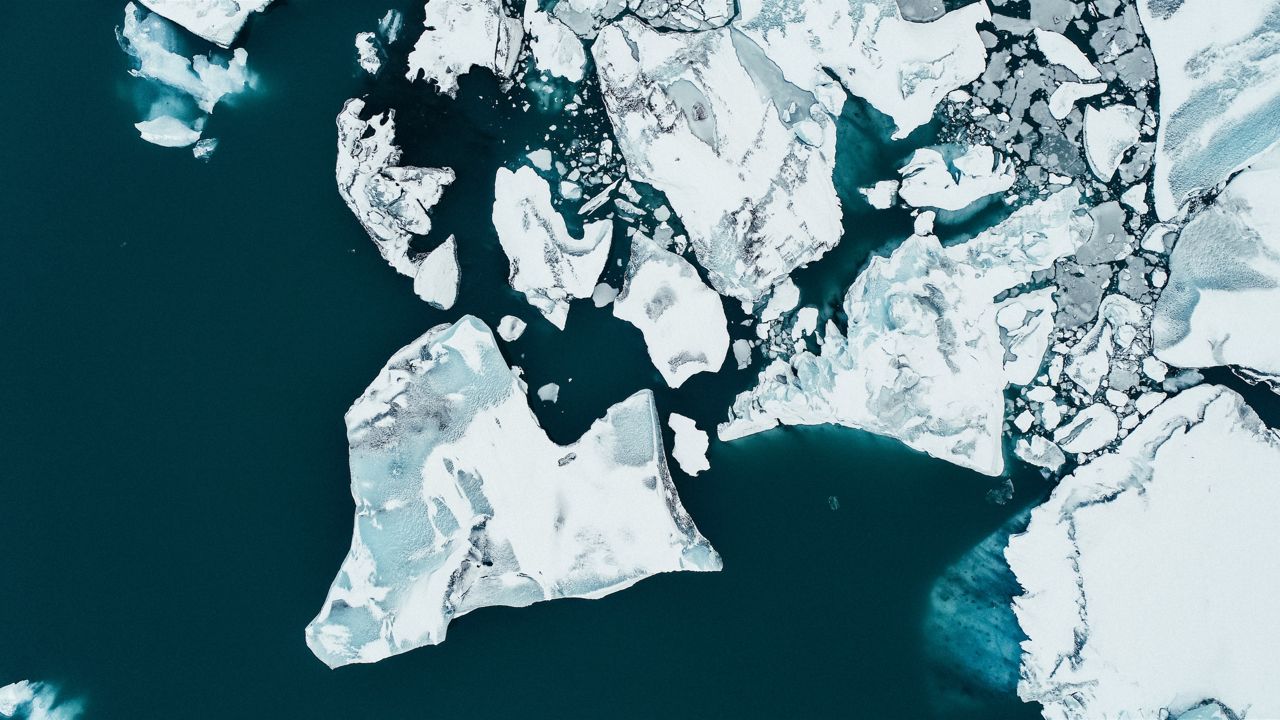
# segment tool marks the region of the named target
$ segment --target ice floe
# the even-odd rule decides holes
[[[1280,534],[1275,533],[1273,509],[1280,505],[1280,440],[1234,392],[1217,386],[1201,386],[1187,390],[1156,408],[1115,450],[1091,460],[1059,483],[1049,500],[1033,511],[1027,532],[1012,539],[1005,554],[1024,591],[1013,607],[1028,640],[1023,643],[1021,698],[1042,703],[1048,720],[1177,717],[1188,710],[1218,703],[1235,713],[1224,717],[1280,717],[1280,666],[1273,651],[1280,642],[1280,625],[1273,607],[1280,585],[1280,566],[1262,559],[1280,555]]]
[[[1084,241],[1090,222],[1079,206],[1079,193],[1070,187],[1016,211],[1003,222],[963,244],[943,248],[936,237],[913,235],[887,257],[875,257],[850,288],[844,300],[847,332],[825,332],[820,353],[798,352],[789,361],[775,360],[761,372],[758,387],[736,398],[727,421],[718,428],[721,439],[728,440],[783,424],[829,423],[856,427],[898,439],[929,454],[990,475],[1000,475],[1004,466],[1001,439],[1004,417],[1004,390],[1008,382],[1003,360],[1008,352],[1001,339],[995,295],[1029,281],[1032,275],[1072,252]]]
[[[1280,125],[1280,3],[1276,0],[1137,0],[1138,12],[1150,43],[1158,73],[1160,121],[1157,140],[1154,185],[1155,208],[1161,220],[1171,219],[1191,194],[1214,187],[1277,141],[1274,132],[1259,130]]]
[[[469,72],[474,67],[486,68],[493,72],[504,86],[509,86],[518,61],[523,37],[523,28],[520,19],[507,15],[502,0],[427,0],[425,7],[424,29],[408,57],[408,79],[412,81],[422,78],[434,84],[438,91],[451,97],[456,95],[459,77]]]
[[[586,54],[581,40],[558,19],[549,13],[538,9],[536,1],[531,0],[525,5],[524,28],[530,39],[530,47],[536,66],[543,71],[575,83],[583,80],[586,61]]]
[[[709,445],[709,438],[706,432],[696,427],[695,421],[677,413],[671,413],[668,418],[668,423],[674,434],[674,446],[671,454],[683,472],[693,477],[711,468],[706,456]]]
[[[507,315],[500,319],[497,329],[498,334],[505,342],[512,342],[518,339],[522,336],[527,326],[525,322],[519,318],[511,315]]]
[[[701,372],[716,372],[723,365],[730,343],[721,297],[704,284],[691,264],[680,256],[667,250],[641,232],[633,234],[631,256],[624,285],[613,306],[614,315],[636,326],[642,332],[650,359],[670,388],[679,387],[691,376]]]
[[[1084,116],[1084,146],[1090,167],[1098,178],[1104,182],[1110,180],[1118,168],[1125,153],[1138,142],[1141,131],[1142,113],[1134,107],[1117,103],[1101,109],[1087,107]]]
[[[1157,357],[1171,365],[1195,368],[1229,364],[1274,377],[1280,376],[1280,336],[1275,313],[1280,304],[1280,211],[1276,199],[1276,188],[1280,186],[1280,150],[1272,150],[1248,169],[1236,175],[1212,203],[1194,215],[1180,233],[1171,255],[1169,280],[1156,305],[1152,328]]]
[[[138,0],[152,11],[171,20],[194,34],[223,47],[229,47],[252,14],[263,11],[273,0]]]
[[[1015,177],[1013,165],[989,147],[980,145],[968,149],[949,161],[940,150],[929,148],[917,149],[899,172],[903,177],[897,194],[908,205],[915,207],[930,207],[948,211],[959,211],[988,196],[1001,193],[1012,187]]]
[[[429,212],[455,178],[453,170],[398,165],[402,153],[394,141],[395,125],[394,111],[376,114],[367,120],[360,118],[366,103],[361,99],[349,99],[337,119],[338,131],[336,177],[339,193],[374,242],[383,258],[400,273],[415,280],[415,288],[423,258],[414,256],[409,245],[414,235],[426,235],[431,227]],[[439,265],[432,265],[428,271],[436,270]]]
[[[439,246],[424,257],[418,265],[414,281],[414,290],[417,295],[433,307],[444,310],[450,309],[457,299],[460,277],[455,237],[451,235]]]
[[[0,688],[0,718],[11,718],[15,720],[75,720],[83,713],[83,704],[80,700],[61,697],[58,688],[47,682],[21,680]]]
[[[495,178],[495,199],[492,216],[500,243],[509,260],[509,281],[513,289],[519,292],[557,328],[564,329],[571,299],[591,297],[609,254],[613,223],[606,219],[585,224],[583,238],[574,238],[567,228],[565,220],[552,205],[550,186],[531,168],[526,166],[513,171],[500,167]]]
[[[398,352],[346,414],[356,514],[351,548],[320,612],[306,630],[307,644],[330,667],[374,660],[443,641],[451,619],[485,606],[519,606],[562,597],[600,598],[659,572],[720,570],[722,561],[682,507],[666,465],[657,413],[651,393],[645,390],[612,407],[576,443],[562,447],[549,439],[530,410],[521,382],[502,358],[492,334],[480,321],[468,315],[452,325],[437,326]]]

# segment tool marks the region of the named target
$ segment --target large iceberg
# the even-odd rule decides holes
[[[408,80],[423,78],[435,84],[440,92],[453,97],[458,90],[458,77],[467,73],[474,67],[486,68],[492,71],[505,86],[509,85],[519,57],[524,33],[521,20],[507,15],[502,0],[427,0],[425,7],[424,29],[408,57]]]
[[[631,177],[662,190],[684,225],[699,260],[717,291],[744,301],[755,301],[798,266],[819,257],[839,240],[841,209],[831,179],[835,153],[835,123],[810,92],[788,85],[758,45],[741,33],[726,28],[699,33],[662,33],[629,16],[602,30],[592,47],[607,110]]]
[[[264,10],[272,0],[138,0],[153,11],[182,26],[194,34],[223,47],[229,47],[252,14]]]
[[[719,571],[721,558],[697,529],[680,502],[668,471],[653,395],[645,390],[614,406],[576,442],[564,447],[551,441],[530,410],[523,383],[504,360],[488,327],[467,315],[452,325],[440,325],[396,353],[346,415],[356,515],[352,546],[320,612],[305,632],[309,647],[329,666],[368,662],[444,640],[448,624],[455,617],[488,605],[525,606],[534,602],[567,597],[600,598],[662,571]]]
[[[690,376],[702,372],[715,372],[720,369],[728,352],[729,338],[721,297],[704,284],[688,261],[664,248],[644,234],[637,232],[633,238],[631,255],[624,286],[614,305],[614,315],[638,327],[643,334],[650,358],[668,385],[674,388],[680,387]]]
[[[1176,717],[1191,709],[1213,706],[1232,712],[1224,717],[1280,718],[1280,657],[1280,622],[1273,606],[1280,591],[1280,566],[1269,560],[1280,554],[1280,534],[1275,531],[1274,509],[1280,506],[1280,440],[1234,392],[1218,386],[1198,386],[1160,405],[1113,451],[1096,458],[1060,482],[1047,502],[1033,511],[1027,532],[1012,539],[1005,554],[1024,591],[1013,607],[1028,640],[1023,643],[1021,698],[1042,703],[1047,720]]]
[[[1280,376],[1280,339],[1275,318],[1280,302],[1280,209],[1276,201],[1276,188],[1280,186],[1280,150],[1273,150],[1248,169],[1235,176],[1212,203],[1193,216],[1180,233],[1171,255],[1169,280],[1156,305],[1152,328],[1156,354],[1164,362],[1180,367],[1239,366],[1263,375]]]
[[[1155,59],[1159,82],[1159,124],[1153,189],[1157,213],[1162,220],[1171,219],[1191,194],[1212,188],[1277,141],[1275,133],[1264,130],[1280,125],[1280,0],[1138,0],[1137,7]]]
[[[426,285],[437,281],[450,267],[444,255],[429,263],[411,252],[410,243],[415,235],[426,235],[431,227],[429,211],[439,201],[444,189],[456,179],[452,170],[398,165],[402,151],[394,142],[395,130],[394,111],[376,114],[366,121],[359,116],[366,106],[363,99],[349,99],[337,119],[338,130],[336,176],[339,193],[374,242],[383,258],[400,273],[414,279],[419,296],[428,290]],[[456,261],[442,277],[456,286]]]
[[[613,225],[611,220],[602,220],[585,224],[583,238],[574,238],[567,228],[565,220],[552,205],[550,186],[532,168],[524,166],[513,172],[503,167],[498,170],[495,181],[495,199],[492,216],[500,243],[509,260],[509,283],[558,328],[564,329],[571,299],[591,297],[609,255]]]
[[[898,439],[928,454],[993,476],[1003,472],[1002,436],[1004,417],[1004,390],[1008,383],[1005,339],[1013,348],[1044,347],[1045,341],[1029,342],[1025,337],[1000,333],[996,295],[1029,282],[1034,274],[1075,251],[1089,234],[1090,221],[1079,205],[1079,193],[1070,187],[1020,209],[998,225],[963,244],[944,247],[935,236],[913,235],[886,257],[875,257],[850,288],[843,303],[848,325],[845,334],[829,326],[818,355],[805,349],[787,360],[775,360],[761,372],[757,387],[735,399],[727,422],[718,427],[721,439],[729,440],[776,426],[829,423],[859,428]],[[1038,331],[1046,336],[1050,329],[1046,322]]]

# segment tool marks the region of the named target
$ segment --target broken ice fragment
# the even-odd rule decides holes
[[[1015,177],[1012,165],[988,146],[980,145],[968,149],[949,163],[940,151],[930,148],[918,149],[899,171],[903,178],[898,194],[905,203],[914,207],[929,207],[950,211],[963,210],[984,197],[1008,190],[1013,184]]]
[[[500,337],[507,342],[512,342],[518,339],[523,333],[526,328],[526,323],[518,317],[507,315],[500,320],[497,331]]]
[[[719,371],[728,352],[729,342],[725,315],[720,296],[704,284],[691,264],[680,256],[667,250],[638,231],[633,237],[632,252],[623,289],[614,304],[614,315],[636,326],[642,332],[650,359],[670,388],[680,387],[693,374]]]
[[[135,127],[145,141],[164,147],[184,147],[195,144],[201,137],[201,130],[191,126],[176,118],[168,116],[163,116],[150,120],[136,123]]]
[[[709,470],[710,465],[705,455],[709,446],[709,439],[706,432],[696,427],[695,421],[677,413],[670,413],[668,423],[675,436],[672,455],[681,469],[688,475],[695,476],[704,471]]]
[[[417,295],[432,306],[442,310],[450,309],[457,299],[460,276],[455,238],[451,234],[445,242],[429,253],[418,265],[414,281],[414,290]]]
[[[531,0],[525,5],[524,28],[530,37],[530,48],[537,67],[550,74],[561,77],[573,83],[583,80],[586,57],[581,40],[566,26],[550,13],[538,10],[538,3]]]
[[[600,598],[659,572],[720,570],[721,560],[684,510],[668,473],[653,395],[645,390],[612,407],[579,441],[564,447],[551,441],[535,419],[516,374],[508,367],[487,327],[468,315],[452,325],[438,326],[396,353],[346,415],[356,513],[351,548],[318,615],[305,630],[311,650],[330,667],[377,660],[422,646],[443,642],[451,619],[485,606],[520,606],[563,597]]]
[[[229,47],[247,21],[251,14],[263,11],[272,0],[138,0],[152,11],[182,26],[194,34],[223,47]]]
[[[603,220],[585,224],[583,239],[571,237],[563,217],[552,207],[550,187],[533,169],[525,166],[514,172],[502,167],[498,170],[495,181],[495,199],[492,216],[500,243],[509,260],[509,283],[558,328],[564,329],[571,299],[591,297],[608,256],[612,233],[612,220]]]
[[[1085,108],[1084,145],[1090,168],[1100,180],[1109,181],[1114,174],[1127,150],[1137,143],[1140,136],[1142,113],[1132,106],[1117,104],[1099,110],[1092,107]]]
[[[1273,607],[1280,584],[1280,564],[1259,559],[1280,555],[1280,534],[1275,531],[1274,509],[1280,506],[1280,440],[1236,394],[1222,387],[1202,386],[1188,390],[1157,408],[1115,449],[1087,463],[1059,483],[1048,500],[1033,511],[1028,531],[1011,539],[1005,555],[1024,591],[1013,606],[1025,635],[1019,697],[1044,704],[1044,716],[1066,720],[1173,717],[1210,699],[1234,709],[1233,717],[1280,717],[1280,689],[1274,650],[1280,643],[1280,623]]]
[[[451,0],[427,0],[425,7],[424,29],[408,57],[408,80],[413,81],[423,78],[436,85],[438,91],[453,98],[458,90],[458,77],[467,73],[474,67],[488,68],[496,75],[504,87],[509,86],[520,52],[523,35],[521,20],[507,15],[501,0],[470,0],[466,2]]]
[[[357,61],[362,70],[371,75],[375,75],[380,70],[382,63],[382,52],[378,46],[375,32],[361,32],[356,35],[355,42],[357,53]]]
[[[1053,439],[1064,451],[1076,454],[1086,454],[1102,449],[1117,439],[1119,428],[1118,419],[1114,411],[1104,403],[1096,403],[1083,409],[1065,425],[1061,426],[1054,432]]]
[[[1034,34],[1037,45],[1048,61],[1053,64],[1060,65],[1071,71],[1080,81],[1091,81],[1101,78],[1101,73],[1092,64],[1088,58],[1070,39],[1059,33],[1047,30],[1036,28]]]
[[[547,383],[537,389],[537,395],[540,400],[544,402],[553,404],[558,402],[560,387],[557,383]]]
[[[1082,99],[1104,93],[1108,86],[1104,83],[1092,83],[1088,84],[1069,81],[1061,84],[1056,88],[1050,97],[1049,102],[1050,113],[1054,119],[1062,120],[1068,117],[1077,102]]]

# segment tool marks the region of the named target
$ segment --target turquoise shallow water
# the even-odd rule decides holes
[[[330,671],[308,652],[301,631],[318,609],[350,540],[351,505],[342,414],[395,350],[428,328],[471,310],[491,323],[510,311],[532,320],[532,310],[504,285],[505,265],[489,222],[493,169],[514,154],[501,140],[534,131],[492,111],[492,80],[469,79],[457,104],[380,86],[378,97],[401,107],[409,161],[455,165],[460,177],[438,210],[436,235],[458,234],[463,264],[462,299],[453,313],[432,312],[378,256],[333,187],[334,119],[344,99],[371,89],[355,72],[351,36],[372,26],[388,5],[324,0],[277,0],[277,7],[254,21],[246,41],[261,91],[215,113],[207,132],[223,140],[210,164],[138,140],[125,59],[111,34],[123,11],[117,3],[8,3],[0,11],[9,38],[0,48],[9,88],[0,149],[0,337],[0,529],[0,681],[46,678],[85,698],[90,718],[312,718],[573,717],[959,717],[959,708],[939,708],[932,694],[923,625],[931,584],[952,562],[1047,489],[1036,478],[1020,478],[1014,503],[1000,508],[984,500],[992,482],[865,433],[827,428],[789,429],[712,447],[710,474],[676,478],[684,503],[726,561],[724,573],[659,576],[601,601],[558,601],[521,609],[486,609],[457,620],[446,643],[372,665]],[[555,440],[571,441],[612,403],[659,382],[635,328],[579,302],[563,335],[536,321],[508,359],[526,369],[531,385],[561,382],[561,403],[535,410]],[[798,275],[806,300],[831,309],[870,251],[905,233],[903,217],[872,218],[850,201],[847,239],[827,259]],[[659,406],[713,424],[752,373],[729,371],[692,380],[678,393],[657,391]],[[841,155],[847,185],[883,173],[899,149],[867,146],[865,155]],[[1035,710],[1006,697],[964,706],[977,718],[1036,717]],[[851,105],[853,126],[875,127]]]

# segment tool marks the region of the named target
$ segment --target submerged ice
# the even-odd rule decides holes
[[[313,652],[329,666],[374,661],[424,645],[442,642],[451,619],[487,605],[519,606],[564,597],[600,598],[659,572],[720,570],[722,561],[682,507],[668,470],[653,395],[643,390],[609,409],[577,442],[563,447],[551,441],[532,413],[520,379],[506,364],[488,327],[468,315],[452,325],[439,325],[398,352],[346,414],[356,515],[351,549],[318,616],[307,628],[306,639]]]

